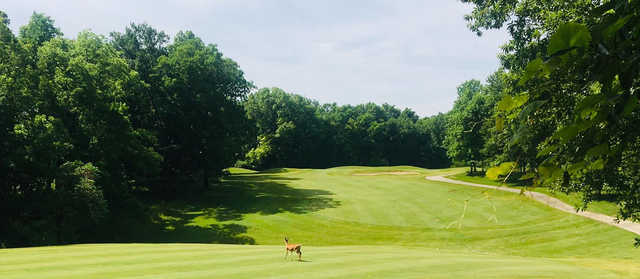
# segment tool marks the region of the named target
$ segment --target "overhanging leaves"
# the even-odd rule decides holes
[[[518,85],[522,86],[529,80],[543,76],[544,78],[550,74],[550,68],[546,64],[540,57],[529,62],[526,67],[523,75],[521,79],[519,80]]]
[[[501,116],[497,116],[496,119],[496,128],[498,131],[502,131],[504,128],[504,123],[505,121],[503,117]]]
[[[603,143],[603,144],[598,145],[589,149],[586,154],[586,158],[592,158],[599,157],[608,153],[609,151],[609,147],[607,143]]]
[[[507,175],[516,165],[516,162],[504,162],[499,165],[488,169],[486,173],[486,177],[493,180],[496,180],[503,176]]]
[[[583,48],[588,46],[591,41],[591,35],[589,31],[586,26],[577,23],[569,22],[561,25],[551,37],[549,41],[549,45],[547,51],[547,56],[553,56],[558,54],[561,52],[576,48]]]
[[[622,116],[627,116],[633,112],[640,104],[640,101],[637,96],[630,96],[625,104],[623,111]]]
[[[526,103],[529,99],[529,95],[527,94],[521,94],[523,95],[512,96],[508,95],[504,96],[497,106],[498,110],[504,112],[510,112]]]
[[[632,15],[627,15],[627,16],[620,18],[616,21],[603,30],[602,35],[607,39],[611,39],[615,34],[619,30],[632,18]]]

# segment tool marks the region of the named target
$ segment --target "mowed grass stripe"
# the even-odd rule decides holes
[[[339,247],[313,247],[306,253],[308,262],[283,261],[281,253],[273,253],[277,247],[269,247],[271,251],[267,254],[263,248],[255,252],[243,249],[237,257],[231,260],[224,255],[217,254],[212,252],[207,260],[196,260],[174,257],[174,263],[160,263],[153,261],[121,266],[116,266],[100,270],[100,267],[89,267],[77,269],[43,270],[42,274],[29,273],[38,278],[205,278],[214,276],[218,278],[246,278],[279,276],[284,279],[295,274],[304,278],[338,278],[371,276],[376,277],[397,277],[410,278],[412,273],[415,277],[423,277],[427,273],[434,277],[456,274],[463,277],[476,276],[484,274],[501,274],[507,277],[518,277],[529,278],[550,276],[568,278],[576,278],[589,274],[602,278],[612,277],[614,273],[583,268],[583,272],[574,274],[573,263],[555,262],[548,259],[512,257],[497,257],[492,255],[462,254],[435,251],[427,249],[414,249],[403,247],[363,247],[359,246]],[[233,249],[233,247],[224,247],[224,249]]]
[[[287,278],[293,275],[305,278],[397,277],[408,278],[415,277],[424,277],[428,273],[430,278],[455,276],[462,277],[490,277],[533,278],[547,277],[580,278],[590,277],[605,278],[618,278],[614,272],[581,266],[578,272],[574,262],[558,261],[542,258],[509,257],[470,253],[455,253],[430,249],[399,247],[352,246],[342,247],[310,247],[303,257],[309,262],[284,261],[281,253],[274,253],[278,246],[268,246],[269,249],[243,249],[232,259],[228,258],[228,254],[213,253],[217,250],[234,250],[236,247],[224,247],[213,249],[207,259],[195,260],[188,258],[173,257],[173,262],[157,262],[157,259],[128,265],[100,266],[66,269],[50,269],[27,273],[32,278],[212,278],[237,278],[274,277]],[[19,276],[13,277],[9,274],[0,274],[4,278],[22,278]]]
[[[173,257],[196,257],[200,255],[212,254],[233,258],[244,254],[261,253],[284,253],[284,246],[269,246],[265,245],[249,246],[227,245],[219,244],[215,245],[193,244],[168,244],[179,249],[164,249],[165,244],[148,244],[141,246],[134,244],[100,244],[98,245],[87,245],[92,250],[98,250],[101,252],[89,253],[85,253],[86,256],[78,257],[74,251],[78,248],[85,245],[74,245],[72,249],[67,246],[55,246],[58,248],[52,250],[56,252],[47,258],[39,258],[35,259],[27,255],[13,254],[9,257],[0,266],[0,271],[14,270],[23,267],[27,268],[33,266],[54,266],[59,263],[65,265],[71,263],[81,265],[88,263],[95,263],[97,264],[115,259],[119,261],[128,261],[135,258],[141,257],[154,260]],[[344,246],[338,251],[357,251],[349,246]],[[20,249],[5,249],[2,251],[9,252]],[[27,248],[34,250],[40,248]]]
[[[48,262],[63,261],[69,259],[98,258],[113,256],[117,257],[130,255],[129,252],[121,250],[96,250],[92,248],[90,250],[86,249],[78,250],[74,244],[74,247],[66,246],[59,246],[58,248],[49,250],[45,252],[33,253],[14,253],[12,257],[3,257],[0,260],[0,265],[13,265],[28,264],[39,261],[44,260]],[[137,254],[167,253],[182,252],[184,251],[189,252],[194,251],[194,248],[177,247],[169,249],[154,249],[154,245],[149,245],[145,248],[141,247],[135,247]],[[35,248],[28,248],[32,250]],[[0,249],[0,255],[2,255],[1,251]]]
[[[574,266],[555,263],[536,264],[536,261],[523,260],[519,261],[505,260],[471,259],[457,260],[449,258],[420,258],[420,256],[394,255],[392,260],[379,261],[375,259],[364,259],[357,262],[345,262],[332,266],[327,272],[320,277],[325,278],[386,278],[390,277],[407,278],[424,278],[426,273],[431,278],[479,277],[483,278],[488,274],[494,276],[506,278],[525,277],[533,278],[550,277],[575,278],[584,278],[583,275],[574,276]],[[315,278],[318,272],[308,272],[301,274],[306,278]],[[596,271],[599,277],[603,278],[604,272]],[[610,278],[616,278],[612,273]],[[285,275],[278,278],[287,278]],[[516,266],[508,266],[516,264]]]
[[[27,267],[35,262],[45,261],[49,265],[54,265],[59,262],[67,262],[71,260],[77,261],[81,261],[94,258],[101,259],[135,257],[154,257],[154,255],[188,255],[194,253],[209,253],[212,246],[199,244],[185,244],[181,245],[171,244],[146,244],[142,246],[134,244],[124,244],[129,249],[135,249],[135,255],[125,249],[119,249],[122,244],[111,244],[108,246],[98,245],[102,249],[96,250],[92,247],[85,249],[78,249],[79,245],[67,246],[57,246],[53,249],[48,249],[47,252],[37,253],[37,255],[21,253],[13,254],[12,257],[3,257],[0,261],[0,272],[8,267],[13,268],[22,266]],[[243,252],[240,250],[223,250],[219,253],[227,253],[231,256]],[[257,251],[264,246],[258,246]],[[26,248],[33,250],[38,248]]]
[[[177,263],[166,265],[161,269],[151,268],[146,267],[138,270],[145,275],[126,277],[127,278],[156,278],[157,274],[161,273],[164,278],[204,278],[214,275],[223,278],[235,278],[239,276],[251,278],[258,272],[264,276],[271,272],[275,274],[282,272],[282,267],[288,263],[296,263],[298,262],[285,261],[282,254],[276,256],[274,253],[269,253],[256,256],[243,256],[241,261],[210,261],[202,262],[206,265],[194,265],[195,262],[183,263]],[[339,249],[328,249],[324,248],[328,251],[318,251],[310,252],[316,257],[322,257],[330,259],[322,262],[325,264],[331,265],[345,261],[340,257],[335,257],[335,255],[339,255],[345,250]],[[376,259],[384,257],[390,257],[387,255],[377,255],[368,257],[371,259]],[[351,249],[350,255],[359,254],[357,249]],[[106,274],[100,274],[100,276],[113,274]],[[84,274],[88,276],[94,274]]]
[[[0,275],[18,271],[30,274],[40,274],[38,278],[93,278],[97,277],[108,278],[112,275],[132,273],[136,274],[141,273],[154,273],[154,270],[192,270],[192,268],[211,268],[221,266],[234,266],[237,262],[249,263],[264,259],[265,255],[282,259],[284,255],[284,247],[264,246],[251,246],[252,249],[241,249],[225,246],[221,248],[217,245],[210,245],[210,249],[191,254],[179,253],[169,253],[165,254],[159,253],[155,256],[141,255],[122,257],[111,257],[80,261],[72,259],[52,265],[46,262],[34,263],[28,267],[6,268],[0,268]],[[357,249],[347,247],[333,251],[317,251],[313,253],[318,256],[324,256],[328,254],[357,251]],[[135,248],[120,247],[130,254],[138,254]],[[104,247],[110,250],[114,250],[108,246]]]
[[[112,266],[133,265],[132,263],[154,262],[158,264],[173,262],[177,257],[184,261],[188,261],[197,259],[201,256],[210,255],[212,251],[183,251],[178,253],[172,252],[165,252],[157,251],[153,253],[139,253],[136,250],[135,253],[129,252],[125,253],[123,252],[116,254],[106,256],[77,258],[73,257],[65,257],[62,259],[50,259],[43,263],[12,264],[9,268],[2,267],[0,270],[5,271],[23,270],[32,271],[55,269],[81,269],[94,266],[101,266],[105,264]],[[229,257],[235,259],[239,258],[242,252],[238,251],[231,253],[225,253]]]
[[[216,276],[221,276],[225,278],[239,278],[246,277],[259,272],[269,277],[279,275],[295,276],[303,270],[304,270],[303,265],[309,262],[282,262],[282,258],[279,259],[273,258],[273,262],[265,264],[248,266],[242,268],[228,267],[224,269],[216,271]],[[354,254],[361,258],[361,254],[357,252],[344,255],[338,252],[333,252],[322,258],[321,262],[317,260],[317,256],[312,254],[308,257],[312,264],[316,262],[321,265],[320,269],[326,272],[339,268],[341,263],[350,262],[349,258],[353,257]],[[393,259],[396,255],[369,253],[366,258],[370,262],[379,260],[386,261]],[[174,274],[186,278],[198,278],[190,276],[195,274],[186,274]],[[294,267],[301,270],[294,273],[291,267]],[[320,273],[317,269],[315,273]]]
[[[236,255],[232,257],[227,257],[223,259],[217,258],[211,258],[211,254],[201,254],[199,258],[189,257],[180,257],[176,255],[159,258],[151,258],[135,261],[109,261],[98,264],[94,264],[78,266],[69,266],[62,268],[45,271],[47,274],[40,278],[107,278],[129,274],[133,275],[144,274],[155,274],[162,273],[168,276],[168,271],[174,271],[178,270],[185,271],[189,271],[201,269],[206,269],[210,270],[220,266],[235,265],[240,262],[247,263],[255,262],[261,260],[264,256],[254,254],[250,255]]]
[[[485,248],[489,251],[494,251],[491,246],[503,248],[502,253],[526,255],[531,254],[542,256],[546,255],[545,250],[529,249],[539,247],[547,249],[556,245],[562,254],[553,253],[549,256],[581,255],[585,257],[585,253],[577,253],[573,250],[561,249],[574,241],[579,241],[590,244],[578,248],[589,251],[586,255],[591,255],[595,247],[602,250],[597,254],[604,254],[619,249],[620,245],[612,246],[609,238],[612,234],[612,230],[605,225],[573,215],[568,215],[546,222],[533,222],[521,227],[513,226],[481,227],[483,228],[468,227],[444,229],[440,230],[428,228],[410,227],[379,226],[328,220],[324,220],[321,225],[295,225],[295,221],[285,225],[290,235],[295,235],[297,239],[313,246],[319,243],[332,243],[336,245],[352,244],[362,240],[362,236],[366,236],[367,243],[382,244],[401,244],[432,247],[443,247],[443,241],[448,241],[447,245],[458,247],[464,242],[464,247],[474,246],[478,248]],[[629,242],[633,240],[633,234],[622,231]],[[636,252],[628,241],[625,248],[630,252]],[[601,238],[595,239],[587,236],[592,233]],[[276,234],[274,242],[283,242]],[[308,239],[312,239],[316,241],[309,243]],[[530,239],[536,241],[526,241]]]

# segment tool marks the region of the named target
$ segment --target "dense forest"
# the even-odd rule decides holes
[[[295,94],[289,94],[277,88],[265,89],[252,93],[244,103],[247,115],[257,128],[257,140],[251,147],[244,160],[238,161],[238,166],[260,169],[279,167],[302,167],[323,168],[344,165],[412,165],[433,168],[449,167],[450,163],[442,144],[443,122],[438,126],[437,117],[421,118],[409,109],[400,110],[388,104],[378,105],[371,103],[355,106],[347,105],[325,104],[321,105],[314,101]]]
[[[640,1],[462,0],[473,5],[473,11],[465,17],[471,30],[479,35],[488,29],[505,28],[512,37],[498,54],[502,66],[485,81],[471,80],[457,86],[457,99],[449,112],[421,118],[415,112],[385,104],[338,105],[326,104],[275,88],[257,88],[247,80],[238,64],[188,30],[172,37],[146,24],[132,24],[122,31],[103,36],[86,31],[71,39],[65,37],[52,18],[34,12],[29,23],[13,34],[7,14],[0,13],[0,245],[7,247],[69,243],[113,241],[116,237],[99,233],[105,228],[121,227],[137,214],[144,214],[145,201],[174,199],[204,191],[214,191],[226,167],[237,166],[261,170],[280,167],[323,168],[345,165],[411,165],[432,168],[468,165],[471,173],[503,180],[517,179],[567,192],[583,192],[584,204],[596,199],[606,199],[619,203],[619,218],[640,220],[640,106],[639,95],[640,45]]]

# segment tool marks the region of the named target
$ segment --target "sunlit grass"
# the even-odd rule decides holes
[[[578,193],[563,193],[558,191],[554,191],[546,187],[525,187],[530,191],[540,192],[559,199],[577,208],[583,207],[582,195]],[[508,183],[506,184],[499,181],[495,181],[482,176],[469,176],[464,173],[460,173],[453,175],[449,175],[450,178],[463,181],[482,184],[500,186],[505,186],[519,188],[523,188],[524,186],[518,183]],[[615,203],[606,201],[593,201],[587,205],[586,211],[587,210],[607,215],[614,216],[618,213],[618,208]]]
[[[101,245],[82,245],[0,250],[0,277],[4,279],[31,278],[64,278],[69,279],[104,278],[298,278],[477,278],[631,278],[639,272],[635,263],[629,260],[605,260],[557,259],[510,256],[465,251],[399,246],[345,246],[305,247],[302,262],[292,259],[284,260],[284,250],[281,246],[261,245],[254,246],[234,245],[170,244],[105,244]]]
[[[561,212],[516,194],[425,180],[426,175],[448,175],[459,173],[461,169],[431,170],[403,166],[399,167],[343,167],[319,170],[303,169],[276,169],[265,172],[255,172],[236,169],[219,185],[191,200],[158,203],[151,206],[151,223],[137,225],[136,233],[129,241],[160,243],[177,242],[183,244],[114,244],[67,246],[0,250],[0,278],[108,278],[121,277],[144,278],[221,278],[290,277],[316,278],[327,277],[350,278],[373,277],[390,278],[473,278],[482,277],[505,278],[640,278],[639,250],[632,247],[635,234],[585,218]],[[286,234],[293,243],[303,243],[303,262],[284,261],[283,238]],[[391,175],[361,176],[353,174],[396,172],[412,172],[408,175]],[[251,244],[257,245],[225,245],[220,243]]]

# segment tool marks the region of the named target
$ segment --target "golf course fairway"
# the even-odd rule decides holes
[[[224,182],[196,200],[164,203],[151,205],[151,224],[140,224],[136,234],[123,241],[131,244],[89,244],[9,249],[0,249],[0,278],[287,278],[608,278],[640,278],[640,250],[633,247],[635,234],[595,221],[556,210],[517,194],[425,180],[425,176],[455,174],[461,169],[430,170],[412,167],[340,167],[328,169],[278,169],[262,172],[234,169]],[[302,243],[302,262],[294,255],[285,260],[283,237],[288,236],[291,243]]]

